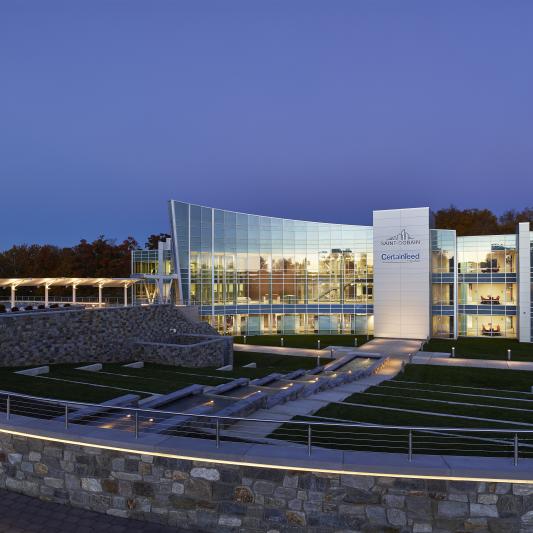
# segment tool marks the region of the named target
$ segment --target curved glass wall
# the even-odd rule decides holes
[[[239,213],[172,201],[170,205],[176,263],[179,267],[183,302],[199,306],[201,315],[208,318],[221,331],[234,334],[245,333],[371,332],[373,323],[366,318],[373,313],[373,276],[372,227],[356,226],[300,221]]]

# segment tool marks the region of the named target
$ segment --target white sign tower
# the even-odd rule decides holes
[[[430,311],[431,265],[430,234],[431,216],[429,208],[415,208],[373,211],[374,296],[374,337],[414,339],[426,339],[430,334]]]

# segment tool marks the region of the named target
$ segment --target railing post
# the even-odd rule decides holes
[[[220,420],[218,417],[216,420],[216,447],[219,448],[220,446]]]
[[[7,395],[6,406],[6,420],[9,421],[10,419],[10,404],[11,402],[10,395]]]
[[[68,419],[68,415],[69,411],[68,407],[68,403],[66,403],[65,406],[65,429],[68,429],[69,420]]]
[[[412,460],[413,451],[413,447],[412,430],[409,430],[408,437],[408,461],[411,462]]]
[[[135,411],[134,418],[134,422],[135,428],[134,426],[135,439],[138,439],[139,433],[138,413],[138,411]]]
[[[518,464],[518,434],[515,433],[514,438],[514,456],[513,460],[514,466],[517,466]]]
[[[308,426],[308,454],[310,457],[312,450],[312,431],[310,423]]]

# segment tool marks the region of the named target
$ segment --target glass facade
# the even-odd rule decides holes
[[[158,287],[155,279],[150,276],[173,274],[172,250],[163,250],[162,255],[163,262],[160,266],[160,255],[158,250],[134,250],[132,253],[132,277],[143,277],[142,281],[133,285],[134,293],[133,292],[134,301],[138,304],[152,304],[158,301],[157,295],[159,290],[164,290],[163,300],[170,301],[171,297],[172,286],[165,284]]]
[[[458,266],[458,303],[459,335],[465,336],[504,337],[517,338],[517,311],[517,235],[495,235],[488,236],[458,237],[457,242]]]
[[[430,231],[431,241],[432,300],[431,304],[432,314],[432,337],[450,338],[455,336],[456,296],[456,232],[452,230],[442,230],[434,229]]]
[[[372,227],[353,226],[300,221],[244,214],[171,201],[171,217],[174,223],[175,244],[180,270],[183,302],[199,306],[201,316],[207,317],[220,332],[231,334],[342,332],[372,333],[373,293]]]
[[[170,207],[172,238],[155,250],[135,250],[132,255],[132,275],[143,279],[135,287],[135,302],[148,303],[173,301],[198,307],[201,316],[224,334],[265,334],[320,333],[373,334],[374,303],[373,228],[369,227],[301,221],[246,214],[172,201]],[[458,336],[518,337],[518,235],[457,237],[454,230],[431,229],[431,288],[428,308],[431,315],[431,333],[433,337],[454,338]],[[533,232],[530,232],[530,252],[533,265]],[[533,266],[531,270],[531,294],[533,303]]]

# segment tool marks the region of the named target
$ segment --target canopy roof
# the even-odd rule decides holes
[[[141,280],[130,278],[78,278],[57,277],[53,278],[0,278],[0,287],[15,287],[26,286],[31,287],[50,286],[91,286],[114,287],[127,287]]]

